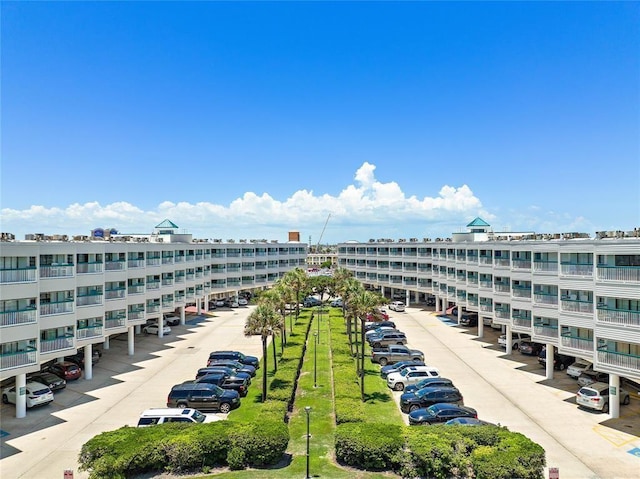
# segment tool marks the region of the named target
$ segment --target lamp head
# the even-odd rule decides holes
[[[310,412],[312,408],[310,406],[306,406],[305,409],[306,413],[308,414]]]

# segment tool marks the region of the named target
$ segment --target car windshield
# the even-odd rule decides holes
[[[192,416],[196,422],[201,423],[202,423],[205,421],[206,417],[206,415],[197,410],[195,410]]]
[[[589,363],[585,361],[581,360],[577,360],[573,365],[574,367],[581,368],[585,368],[589,366]]]
[[[403,369],[400,373],[400,375],[404,377],[408,375],[407,374],[412,370],[409,368],[405,368],[407,369]]]
[[[416,392],[416,396],[419,398],[422,398],[426,396],[427,395],[429,391],[425,389],[421,389],[423,390],[419,390]]]
[[[580,389],[579,393],[584,396],[590,396],[588,397],[597,396],[598,394],[598,392],[592,389],[588,388],[583,388],[581,389]]]
[[[221,387],[217,386],[215,386],[214,391],[217,394],[215,395],[221,396],[224,392],[224,391]]]

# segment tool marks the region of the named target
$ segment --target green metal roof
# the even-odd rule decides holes
[[[485,227],[491,226],[488,223],[479,217],[476,217],[473,221],[468,224],[467,227],[476,227],[480,226]]]
[[[167,228],[178,229],[179,227],[168,219],[165,219],[165,220],[156,226],[155,228]]]

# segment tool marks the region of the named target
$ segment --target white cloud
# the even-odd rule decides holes
[[[331,218],[322,241],[331,243],[353,239],[365,240],[371,237],[398,237],[449,236],[451,232],[460,230],[471,219],[479,215],[490,223],[495,219],[494,215],[483,209],[482,204],[468,185],[455,186],[444,185],[436,195],[419,198],[415,196],[407,197],[396,182],[382,183],[375,178],[375,165],[365,162],[355,173],[354,184],[346,185],[336,197],[301,189],[282,201],[265,194],[247,192],[227,205],[204,202],[193,204],[185,202],[174,203],[166,200],[148,212],[125,201],[104,205],[97,202],[75,203],[66,207],[34,205],[24,211],[7,208],[1,210],[2,231],[14,233],[20,239],[27,233],[64,234],[86,234],[96,227],[114,227],[122,232],[142,233],[151,231],[155,225],[167,218],[200,238],[253,238],[286,239],[287,231],[300,231],[304,241],[311,235],[316,242],[329,214]],[[572,221],[563,217],[563,222],[578,225],[587,223],[584,219],[578,218]],[[533,214],[520,217],[522,225],[533,218]]]

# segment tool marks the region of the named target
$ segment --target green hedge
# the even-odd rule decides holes
[[[336,457],[339,462],[345,465],[367,470],[398,470],[398,454],[404,449],[404,438],[402,432],[403,427],[386,424],[368,423],[341,424],[336,428],[335,441],[335,447]]]
[[[229,421],[221,421],[205,424],[182,424],[176,423],[143,428],[124,427],[117,430],[99,434],[83,445],[80,453],[79,460],[81,470],[90,471],[90,479],[115,478],[123,478],[142,473],[168,471],[172,472],[201,471],[211,467],[227,466],[231,460],[236,467],[260,467],[277,463],[286,450],[289,439],[288,429],[282,421],[265,419],[258,424],[240,424]]]

